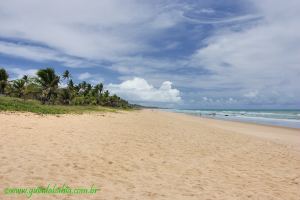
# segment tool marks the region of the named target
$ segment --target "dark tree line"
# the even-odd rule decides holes
[[[42,69],[38,70],[35,77],[30,77],[24,74],[23,78],[9,81],[9,76],[5,69],[0,68],[0,95],[4,95],[26,99],[35,99],[41,101],[42,104],[51,104],[74,105],[96,105],[116,107],[120,107],[125,108],[130,107],[130,104],[125,100],[121,98],[116,95],[110,95],[109,91],[107,90],[104,91],[103,84],[101,83],[93,85],[84,81],[78,84],[75,84],[72,79],[69,71],[67,70],[60,76],[56,74],[54,69],[50,68]],[[67,87],[59,87],[59,83],[63,81],[67,83]]]

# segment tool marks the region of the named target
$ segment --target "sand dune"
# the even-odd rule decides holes
[[[93,184],[102,190],[95,195],[33,195],[30,199],[181,199],[261,199],[265,200],[270,199],[300,200],[300,131],[296,129],[280,128],[205,119],[179,114],[148,110],[130,112],[95,114],[52,116],[41,116],[32,114],[16,113],[0,113],[0,199],[28,199],[23,195],[4,195],[3,189],[9,187],[26,187],[45,186],[49,184],[68,185],[72,187],[89,187]]]

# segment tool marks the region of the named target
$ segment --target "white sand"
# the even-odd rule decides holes
[[[18,114],[0,113],[0,199],[27,199],[23,196],[8,196],[3,194],[3,189],[7,187],[28,187],[45,186],[49,184],[68,185],[72,187],[89,187],[93,184],[102,189],[94,195],[33,195],[32,199],[171,199],[196,199],[261,199],[265,200],[269,199],[300,200],[300,131],[296,129],[281,128],[205,119],[180,114],[168,113],[158,111],[144,110],[122,113],[93,114],[54,116],[40,116],[32,114]]]

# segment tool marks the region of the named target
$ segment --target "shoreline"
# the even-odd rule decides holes
[[[30,187],[66,184],[72,188],[81,187],[85,188],[93,185],[101,190],[94,195],[34,195],[31,199],[127,199],[197,200],[202,199],[288,199],[295,200],[299,198],[300,173],[299,131],[291,129],[209,119],[169,112],[150,110],[110,113],[89,113],[77,115],[40,115],[29,113],[0,113],[0,162],[4,163],[0,167],[0,191],[8,187]],[[15,195],[8,196],[0,192],[0,199],[15,198],[25,199],[25,196]]]
[[[281,126],[272,125],[266,124],[262,124],[251,122],[236,121],[223,119],[212,118],[200,116],[193,115],[185,113],[179,113],[160,110],[156,110],[159,112],[176,114],[194,118],[195,120],[199,119],[203,122],[207,121],[214,125],[226,130],[234,132],[238,132],[240,134],[245,134],[263,139],[269,140],[277,143],[287,145],[291,145],[300,152],[300,128],[296,128]],[[257,134],[257,131],[251,131],[251,128],[261,129],[261,134]]]
[[[231,122],[245,124],[261,126],[277,128],[287,129],[296,130],[300,130],[300,128],[295,127],[291,127],[278,125],[266,124],[253,122],[247,121],[240,121],[231,119],[219,118],[207,117],[203,116],[199,116],[191,114],[186,113],[172,112],[170,113],[181,114],[188,116],[199,118],[207,120],[214,120],[224,122]],[[170,112],[168,111],[161,110],[159,111],[166,112]]]
[[[296,128],[300,129],[300,110],[294,109],[296,110],[237,110],[207,110],[192,110],[170,109],[160,109],[163,111],[178,113],[182,113],[195,116],[208,118],[213,119],[226,120],[231,121],[251,123],[258,124],[276,126],[283,127]]]
[[[242,116],[238,116],[240,117],[234,116],[222,116],[210,117],[208,114],[207,117],[204,113],[202,116],[201,114],[199,115],[195,113],[182,112],[174,111],[166,109],[160,109],[161,111],[168,112],[185,114],[190,116],[194,116],[203,118],[220,120],[236,122],[246,123],[262,125],[280,127],[296,129],[300,129],[300,121],[295,119],[287,119],[269,118],[258,117]]]

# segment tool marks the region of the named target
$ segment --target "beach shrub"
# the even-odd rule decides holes
[[[84,97],[80,96],[76,97],[71,101],[72,106],[73,105],[84,105],[85,104],[85,100]]]
[[[59,92],[58,99],[61,104],[65,105],[69,105],[71,102],[73,98],[72,93],[68,88],[63,88],[59,90]]]
[[[8,74],[4,68],[0,68],[0,94],[4,94],[5,92],[5,87],[7,86],[8,82],[9,75]]]

